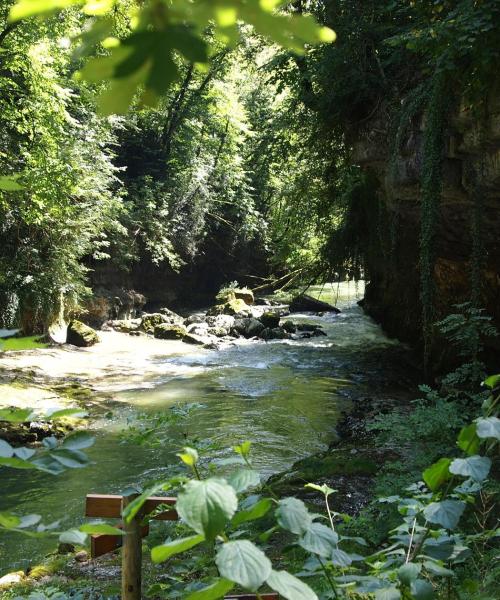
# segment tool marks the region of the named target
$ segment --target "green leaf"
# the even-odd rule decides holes
[[[77,408],[67,408],[65,409],[56,409],[52,411],[47,412],[46,417],[54,420],[65,417],[83,417],[87,416],[87,412]]]
[[[234,447],[234,451],[240,455],[245,458],[248,458],[251,448],[251,442],[247,441],[246,441],[239,445]]]
[[[73,5],[79,4],[83,4],[84,0],[19,0],[11,9],[9,17],[9,21],[14,22],[29,17],[49,13],[55,10],[67,8]]]
[[[149,497],[154,494],[159,490],[163,488],[164,484],[163,483],[159,483],[150,487],[145,490],[136,498],[126,506],[123,512],[122,517],[129,523],[137,514],[141,509]]]
[[[203,481],[189,481],[179,495],[176,505],[177,512],[188,525],[198,533],[203,535],[210,541],[224,529],[226,524],[235,514],[238,502],[235,490],[223,479],[211,478]]]
[[[421,571],[422,565],[414,563],[407,563],[398,568],[397,574],[400,581],[404,584],[408,586],[410,585],[412,581],[416,580]]]
[[[41,518],[41,515],[35,514],[31,514],[27,515],[23,515],[21,518],[21,523],[17,526],[20,528],[26,528],[31,527],[35,525],[40,522]]]
[[[304,534],[299,540],[298,543],[301,547],[310,552],[326,558],[330,558],[332,551],[336,549],[338,542],[338,535],[329,527],[320,523],[312,522]]]
[[[36,453],[35,449],[23,447],[19,447],[14,449],[14,454],[19,458],[23,460],[27,460],[32,457]]]
[[[71,529],[62,533],[59,537],[59,541],[62,543],[65,543],[77,545],[84,545],[87,538],[87,534],[83,532],[79,531],[75,529]]]
[[[269,498],[263,498],[247,510],[243,510],[235,514],[232,520],[232,525],[237,526],[244,522],[256,520],[264,516],[269,511],[273,504],[273,501]]]
[[[426,581],[421,579],[417,579],[411,583],[410,591],[412,595],[415,600],[432,600],[435,596],[433,587],[430,583]]]
[[[5,421],[10,422],[21,423],[29,421],[33,416],[33,410],[29,408],[25,409],[12,409],[9,408],[5,409],[0,409],[0,421]]]
[[[435,491],[445,482],[451,478],[449,467],[451,463],[451,459],[447,458],[442,458],[426,469],[423,473],[423,479],[430,490]]]
[[[332,551],[330,558],[332,563],[336,566],[344,568],[350,566],[352,563],[352,559],[349,554],[340,549],[336,549]]]
[[[307,585],[291,574],[285,571],[276,571],[272,570],[270,575],[266,581],[269,586],[287,600],[318,600],[316,593]]]
[[[379,589],[375,591],[375,600],[400,600],[401,596],[400,591],[394,587],[386,588]]]
[[[251,542],[246,540],[228,542],[222,545],[217,552],[216,563],[220,573],[223,577],[232,581],[251,591],[256,591],[268,578],[271,572],[272,567],[271,562],[261,550]]]
[[[465,509],[465,505],[463,502],[455,500],[445,500],[440,502],[433,502],[426,506],[423,512],[425,517],[429,522],[440,525],[447,529],[454,529],[457,525],[460,518]]]
[[[454,474],[472,478],[474,480],[479,482],[483,481],[487,477],[491,467],[491,461],[488,457],[484,457],[476,455],[463,459],[454,459],[450,466],[450,472]]]
[[[86,466],[89,462],[88,458],[85,454],[78,450],[71,450],[63,448],[58,448],[50,452],[51,456],[57,461],[67,468],[82,468]]]
[[[477,434],[479,438],[492,438],[500,440],[500,419],[496,417],[489,417],[485,418],[481,418],[476,421],[477,425]]]
[[[14,450],[12,446],[7,442],[1,439],[0,440],[0,457],[5,458],[9,458],[13,456],[14,452]]]
[[[0,512],[0,526],[7,529],[12,529],[17,527],[21,524],[21,519],[17,516],[11,513],[5,512]]]
[[[233,582],[223,578],[221,578],[213,584],[207,587],[196,591],[188,595],[185,600],[216,600],[222,597],[234,587],[234,583]]]
[[[14,457],[10,458],[6,458],[0,457],[0,464],[9,467],[19,469],[34,469],[38,467],[32,462],[27,461]]]
[[[78,431],[66,437],[60,447],[71,450],[79,450],[87,448],[93,445],[95,441],[95,437],[87,432],[83,431]]]
[[[454,572],[433,561],[429,560],[423,563],[423,565],[427,571],[437,576],[451,577],[454,576]]]
[[[455,546],[451,538],[440,539],[436,539],[430,538],[425,541],[424,546],[424,554],[433,558],[437,560],[445,560],[449,558],[453,554]]]
[[[0,190],[9,191],[17,191],[22,190],[25,188],[19,184],[16,180],[18,176],[0,176]]]
[[[86,534],[93,534],[116,535],[124,535],[123,530],[105,523],[91,523],[89,524],[85,524],[79,527],[79,531],[80,531]]]
[[[331,488],[325,484],[321,485],[322,486],[315,484],[311,483],[307,483],[304,487],[309,488],[324,494],[326,498],[327,497],[331,494],[336,492],[338,491],[332,488]]]
[[[249,469],[239,469],[231,474],[227,479],[228,483],[232,486],[236,493],[240,493],[245,491],[251,487],[255,487],[260,485],[260,477],[259,473],[253,470]]]
[[[196,535],[176,540],[154,547],[151,552],[151,556],[154,563],[158,563],[163,562],[173,555],[181,553],[201,543],[205,539],[203,535]]]
[[[461,430],[458,437],[457,442],[458,447],[469,455],[473,455],[477,453],[479,449],[481,441],[477,434],[477,427],[476,423],[472,423]]]
[[[496,386],[500,385],[500,375],[494,375],[489,377],[484,381],[484,385],[490,388],[490,389],[494,389]]]
[[[198,463],[199,457],[198,452],[194,449],[189,447],[185,447],[182,453],[178,453],[177,455],[187,466],[192,467]]]
[[[284,529],[296,534],[300,535],[306,532],[312,522],[312,518],[303,502],[296,498],[290,497],[279,501],[279,505],[276,512],[278,524]]]

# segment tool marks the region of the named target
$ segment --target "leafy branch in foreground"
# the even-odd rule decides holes
[[[95,20],[82,39],[82,47],[77,51],[81,57],[95,53],[95,48],[101,48],[101,55],[91,58],[80,73],[88,82],[112,81],[109,87],[100,97],[100,107],[105,114],[126,112],[138,90],[142,87],[141,102],[148,105],[155,105],[159,99],[180,76],[179,57],[188,62],[207,66],[213,48],[205,35],[208,27],[212,28],[216,39],[224,44],[235,45],[240,38],[241,26],[245,24],[252,26],[257,33],[286,48],[301,53],[306,45],[335,41],[335,34],[331,29],[319,25],[312,16],[278,11],[286,3],[281,0],[224,0],[188,2],[184,0],[150,0],[138,5],[122,0],[105,0],[98,2],[91,0],[18,0],[9,13],[11,23],[33,16],[48,14],[56,10],[76,7]],[[117,9],[124,13],[129,24],[128,34],[121,40],[113,36],[113,14]],[[102,56],[104,48],[108,53]]]

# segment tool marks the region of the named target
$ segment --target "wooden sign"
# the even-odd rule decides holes
[[[142,545],[142,538],[149,534],[149,524],[142,524],[143,519],[167,520],[174,521],[179,519],[176,510],[167,508],[176,504],[176,498],[168,497],[154,496],[148,498],[139,512],[131,521],[117,526],[124,531],[124,536],[118,536],[103,534],[91,536],[91,555],[92,559],[122,547],[122,600],[141,600]],[[86,500],[85,516],[103,518],[121,518],[124,510],[137,496],[104,495],[100,494],[87,494]],[[249,594],[225,596],[225,600],[255,600],[259,598],[263,600],[278,600],[280,596],[276,593],[266,593],[258,595]],[[162,506],[168,507],[152,516],[148,516]]]

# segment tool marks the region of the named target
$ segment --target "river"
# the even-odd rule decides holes
[[[314,288],[313,292],[322,299],[336,302],[342,312],[338,315],[292,315],[294,321],[321,324],[328,336],[295,341],[243,342],[218,350],[206,350],[175,342],[134,338],[121,334],[107,334],[100,348],[67,352],[57,349],[38,350],[26,353],[10,353],[3,360],[6,365],[46,369],[48,375],[61,378],[77,375],[97,388],[89,426],[95,433],[97,443],[87,452],[93,462],[83,469],[70,470],[56,477],[41,473],[2,469],[0,510],[8,509],[20,514],[40,513],[45,523],[60,519],[63,528],[81,523],[86,493],[118,493],[131,484],[145,485],[173,473],[179,462],[175,455],[187,440],[216,462],[222,471],[234,445],[245,440],[252,440],[254,465],[265,475],[287,470],[296,460],[324,449],[336,438],[335,425],[342,411],[348,410],[352,399],[367,394],[385,393],[398,383],[402,370],[397,358],[404,348],[386,335],[356,304],[364,289],[351,286]],[[6,572],[23,568],[53,548],[55,541],[0,534],[0,576]],[[130,439],[140,426],[172,414],[177,416],[162,423],[154,445],[140,445]],[[105,361],[106,340],[114,340],[114,354]]]

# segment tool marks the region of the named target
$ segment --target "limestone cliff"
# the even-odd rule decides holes
[[[437,318],[449,312],[452,305],[470,299],[472,237],[471,225],[476,204],[475,198],[479,198],[481,237],[484,261],[481,272],[481,304],[494,319],[496,326],[500,327],[500,93],[488,99],[486,115],[479,122],[470,108],[462,106],[449,117],[446,134],[442,173],[442,192],[436,235],[434,275],[436,290],[435,305]],[[389,333],[403,340],[414,342],[421,338],[421,316],[419,262],[419,245],[421,210],[421,191],[420,186],[423,164],[423,139],[425,128],[425,115],[414,119],[411,127],[404,136],[396,155],[391,151],[387,121],[379,114],[356,131],[351,140],[353,162],[374,175],[378,184],[377,198],[383,211],[386,228],[391,229],[392,246],[390,254],[382,252],[366,258],[370,281],[366,291],[365,309],[381,322]]]

